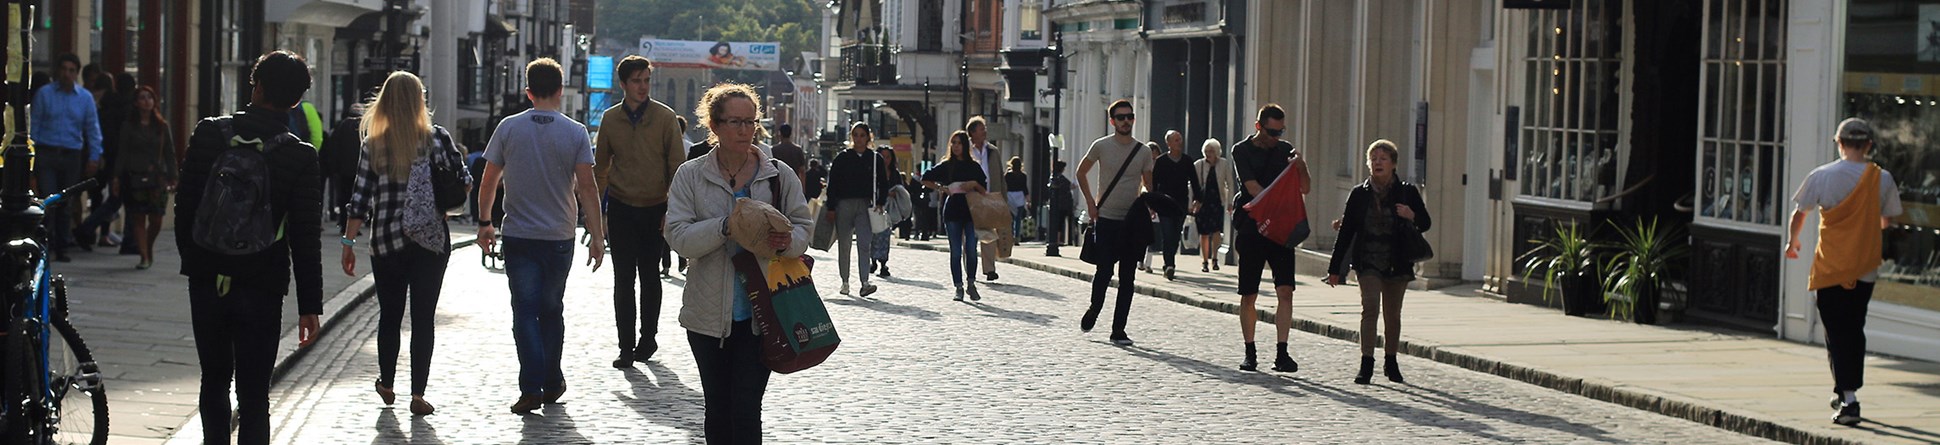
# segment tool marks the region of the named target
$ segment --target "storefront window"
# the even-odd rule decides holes
[[[1784,42],[1787,0],[1709,0],[1705,6],[1704,75],[1698,159],[1700,167],[1698,206],[1701,219],[1730,221],[1778,226],[1786,192],[1778,171],[1784,164]]]
[[[1884,256],[1874,300],[1940,311],[1940,239],[1940,147],[1935,138],[1940,138],[1940,4],[1917,1],[1853,0],[1848,10],[1841,112],[1870,120],[1877,131],[1873,160],[1895,176],[1905,213],[1893,220],[1885,233]]]
[[[1608,162],[1614,162],[1618,137],[1620,76],[1622,72],[1622,2],[1614,0],[1577,0],[1569,10],[1537,10],[1528,12],[1531,24],[1524,63],[1528,74],[1521,132],[1524,143],[1522,195],[1587,202],[1608,191],[1596,188],[1596,175]]]

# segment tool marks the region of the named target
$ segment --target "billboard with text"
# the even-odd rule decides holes
[[[656,67],[712,68],[717,69],[780,70],[779,44],[772,42],[717,42],[647,39],[642,38],[638,50],[650,59]]]

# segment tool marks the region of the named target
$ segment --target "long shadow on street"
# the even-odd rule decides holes
[[[687,433],[690,443],[701,438],[696,434],[704,429],[699,419],[704,419],[704,401],[701,393],[682,383],[679,376],[663,364],[651,361],[643,365],[621,370],[630,387],[630,392],[612,391],[647,421],[664,425]],[[641,372],[638,368],[643,366],[647,369],[646,373]]]
[[[590,439],[578,433],[576,424],[563,404],[547,404],[535,413],[522,415],[521,444],[580,444],[593,443]]]
[[[914,306],[901,305],[881,300],[865,298],[849,298],[825,296],[824,300],[826,303],[857,307],[873,310],[889,314],[910,317],[925,321],[934,321],[940,319],[940,313],[927,309]]]
[[[1495,434],[1492,426],[1473,420],[1450,417],[1442,413],[1379,399],[1354,391],[1347,391],[1329,385],[1312,382],[1291,376],[1241,371],[1234,367],[1210,363],[1157,350],[1139,347],[1125,347],[1131,355],[1171,365],[1183,371],[1236,383],[1256,385],[1279,394],[1301,397],[1311,394],[1327,397],[1336,401],[1420,425],[1460,431],[1491,441],[1512,442],[1516,439]],[[1594,426],[1571,423],[1558,418],[1505,408],[1469,403],[1430,399],[1432,403],[1481,417],[1506,420],[1526,425],[1549,429],[1603,442],[1621,442],[1606,436],[1607,432]],[[1436,396],[1443,399],[1455,399],[1444,393],[1437,392]],[[1534,417],[1537,421],[1520,420]]]
[[[1021,321],[1045,328],[1060,317],[1025,311],[1017,311],[1000,308],[981,303],[966,303],[973,307],[987,313],[987,316]]]

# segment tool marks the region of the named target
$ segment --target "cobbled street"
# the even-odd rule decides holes
[[[818,251],[816,278],[844,342],[838,351],[820,367],[771,379],[763,413],[769,443],[1554,443],[1760,443],[1755,438],[1405,356],[1401,360],[1408,384],[1352,385],[1358,349],[1352,344],[1295,331],[1292,343],[1299,373],[1242,372],[1237,317],[1142,296],[1136,298],[1129,333],[1137,346],[1117,347],[1108,342],[1109,306],[1092,334],[1077,328],[1089,291],[1089,283],[1001,264],[999,282],[980,282],[982,302],[953,303],[946,253],[898,249],[892,253],[892,277],[870,298],[841,297],[833,254]],[[439,408],[435,415],[415,418],[407,410],[409,322],[399,363],[398,405],[385,407],[371,389],[376,373],[376,301],[367,301],[331,332],[273,389],[273,420],[277,443],[328,444],[373,443],[700,443],[701,387],[678,315],[682,279],[665,280],[659,354],[635,369],[616,370],[610,271],[589,272],[580,249],[567,296],[566,373],[570,388],[561,402],[526,416],[506,410],[518,396],[505,276],[481,268],[476,247],[455,252],[439,306],[437,348],[427,398]],[[1271,361],[1272,326],[1260,324],[1262,371]],[[1164,278],[1140,273],[1139,281]]]

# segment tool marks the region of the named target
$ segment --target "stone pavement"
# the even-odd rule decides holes
[[[1139,345],[1122,349],[1107,342],[1104,331],[1082,334],[1076,327],[1088,284],[1051,274],[1010,267],[999,282],[982,285],[984,300],[971,304],[952,302],[944,253],[900,249],[893,253],[896,277],[880,281],[882,290],[868,299],[834,295],[840,281],[825,252],[815,276],[844,340],[840,350],[820,367],[772,378],[765,400],[765,429],[770,443],[1621,443],[1758,443],[1755,438],[1409,357],[1402,358],[1409,384],[1351,385],[1356,346],[1346,342],[1300,332],[1291,339],[1302,370],[1292,373],[1239,372],[1234,317],[1161,300],[1137,299],[1130,332]],[[352,307],[341,327],[295,364],[273,392],[276,443],[698,443],[702,418],[699,380],[677,316],[682,279],[668,279],[659,341],[662,347],[651,363],[622,371],[607,366],[614,353],[609,271],[575,267],[568,291],[566,372],[570,387],[562,402],[525,417],[506,410],[518,394],[504,278],[476,267],[476,250],[459,251],[450,267],[437,318],[439,342],[427,396],[440,410],[429,417],[410,416],[403,403],[387,408],[376,399],[370,383],[375,376],[374,304]],[[399,379],[406,378],[409,351],[403,352]],[[176,440],[192,444],[195,431],[185,430]]]
[[[1940,443],[1940,363],[1871,355],[1866,362],[1866,387],[1859,393],[1867,422],[1853,429],[1830,423],[1831,378],[1823,347],[1724,330],[1685,325],[1649,326],[1563,315],[1555,309],[1507,303],[1468,285],[1428,291],[1408,291],[1402,337],[1406,354],[1751,435],[1796,443]],[[1359,337],[1359,291],[1351,285],[1330,289],[1314,274],[1325,267],[1308,256],[1301,258],[1302,275],[1293,300],[1296,329],[1350,341]],[[1235,266],[1210,273],[1199,273],[1197,256],[1180,254],[1176,282],[1155,273],[1140,273],[1134,288],[1140,293],[1229,314],[1238,312]],[[1020,245],[999,269],[1003,279],[1025,268],[1088,280],[1095,267],[1078,260],[1079,248],[1066,246],[1061,257],[1046,257],[1042,243]],[[901,246],[932,250],[948,250],[944,238],[928,241],[897,241]],[[1271,321],[1276,303],[1269,292],[1258,301],[1261,322]]]
[[[160,443],[196,413],[200,373],[191,329],[186,279],[177,272],[181,264],[172,229],[164,229],[155,245],[155,262],[150,270],[136,270],[137,255],[116,255],[116,247],[96,247],[94,252],[71,251],[72,263],[53,263],[54,270],[68,278],[71,318],[99,362],[110,401],[110,444]],[[325,320],[354,302],[370,284],[366,269],[356,277],[344,276],[338,263],[340,249],[334,229],[326,228],[324,236],[324,272]],[[284,362],[295,352],[296,304],[293,295],[286,297],[284,321],[287,331],[278,363]],[[360,258],[367,258],[367,249],[359,248]]]

